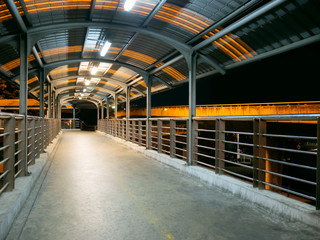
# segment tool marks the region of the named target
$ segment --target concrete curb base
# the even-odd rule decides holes
[[[119,138],[114,137],[101,132],[98,133],[106,135],[109,138],[145,155],[177,169],[195,177],[211,186],[215,186],[225,191],[230,192],[236,196],[240,197],[245,200],[251,202],[260,206],[270,213],[280,216],[290,221],[298,221],[320,229],[320,212],[315,210],[315,207],[307,204],[284,196],[267,190],[260,190],[252,187],[252,185],[234,178],[224,175],[219,175],[212,171],[198,166],[187,166],[186,162],[152,150],[148,150],[143,147],[137,145]]]
[[[3,193],[0,197],[0,240],[4,239],[10,230],[12,224],[22,208],[32,190],[44,167],[47,161],[51,155],[54,151],[60,138],[61,132],[52,142],[46,149],[46,152],[41,154],[39,158],[35,160],[36,164],[28,166],[28,171],[31,173],[30,176],[24,177],[20,177],[15,180],[15,189],[12,191]]]

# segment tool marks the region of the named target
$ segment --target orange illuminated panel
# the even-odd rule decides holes
[[[164,68],[161,70],[171,76],[178,81],[182,81],[183,80],[187,78],[182,74],[182,73],[170,66]],[[161,62],[154,66],[156,67],[159,67],[163,65],[165,63]]]
[[[43,54],[45,58],[46,57],[56,55],[69,53],[82,52],[82,45],[78,45],[74,46],[68,46],[55,48],[51,49],[43,50]]]
[[[147,88],[146,84],[144,80],[141,80],[136,83],[138,84],[146,88]],[[156,88],[153,87],[151,87],[151,91],[152,91]]]
[[[151,64],[155,63],[158,60],[154,58],[144,54],[130,50],[125,50],[122,55],[123,56],[124,56],[136,59],[146,63]]]
[[[38,81],[38,76],[37,78],[36,76],[28,80],[28,84],[30,84],[34,82]]]
[[[5,1],[0,1],[0,21],[5,21],[11,19],[12,19],[12,15],[11,15],[9,10],[4,2]],[[21,16],[25,15],[24,14],[24,13],[19,1],[14,1],[15,4]]]
[[[3,71],[7,71],[6,72],[11,70],[19,66],[20,66],[20,58],[16,58],[18,59],[13,60],[2,65],[1,68]],[[31,54],[28,59],[28,62],[34,61],[35,59],[34,55],[32,54]]]
[[[130,96],[135,97],[137,96],[135,93],[131,92],[130,91]]]
[[[188,10],[169,3],[166,3],[158,12],[155,16],[154,18],[160,20],[160,21],[164,21],[182,28],[195,34],[197,34],[205,29],[211,25],[212,23],[210,20],[206,19],[199,15]]]
[[[116,10],[116,9],[118,5],[118,1],[109,1],[101,0],[97,0],[95,5],[95,9],[108,10]]]
[[[177,81],[181,81],[187,78],[181,73],[177,70],[170,66],[167,66],[169,67],[165,67],[165,68],[161,70],[164,72],[176,79]]]
[[[144,16],[148,16],[153,9],[155,5],[155,4],[150,2],[138,0],[130,11],[130,13],[133,13]],[[95,9],[106,10],[113,11],[111,10],[124,11],[124,1],[120,2],[120,4],[119,5],[119,1],[113,1],[97,0],[96,2]]]
[[[130,11],[130,13],[133,13],[144,16],[148,16],[155,6],[155,3],[139,0],[137,0],[134,6]],[[125,2],[123,1],[120,3],[119,10],[124,11],[124,6]]]
[[[235,61],[239,62],[248,58],[252,57],[257,54],[252,48],[245,43],[239,38],[233,34],[230,33],[215,41],[211,43],[222,51]],[[205,39],[210,38],[208,37],[212,36],[220,31],[219,29],[216,29],[204,36],[202,37]]]
[[[73,83],[77,81],[76,79],[69,79],[71,80],[60,81],[60,82],[56,84],[56,86],[70,83]]]
[[[100,83],[108,85],[114,87],[118,87],[120,86],[109,82],[105,80],[100,80]]]
[[[8,20],[12,18],[12,16],[5,3],[3,2],[5,1],[0,1],[1,5],[0,3],[0,21],[3,21]]]
[[[59,11],[74,9],[90,9],[91,7],[91,0],[58,0],[54,1],[54,0],[49,1],[45,0],[24,0],[25,4],[29,14],[33,14],[42,12],[53,11]]]
[[[109,73],[120,76],[127,79],[131,77],[132,76],[123,72],[118,71],[111,69],[109,69],[108,72]]]
[[[59,73],[64,73],[72,71],[78,71],[78,67],[73,67],[71,68],[65,67],[57,69],[51,71],[50,74],[50,75],[61,74]]]
[[[100,48],[96,48],[96,46],[94,45],[86,45],[85,48],[85,52],[100,52]],[[121,48],[111,47],[110,48],[108,51],[108,53],[114,54],[118,54],[120,52]]]

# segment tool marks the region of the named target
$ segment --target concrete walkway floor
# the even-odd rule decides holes
[[[213,239],[217,240],[228,239],[242,239],[247,240],[276,239],[320,239],[319,231],[297,222],[288,222],[278,217],[269,215],[263,210],[249,204],[229,194],[212,187],[208,187],[192,177],[183,174],[174,169],[118,144],[102,135],[93,132],[65,131],[53,159],[46,166],[42,174],[21,213],[16,220],[7,239],[35,240],[83,240],[118,240],[197,239]]]

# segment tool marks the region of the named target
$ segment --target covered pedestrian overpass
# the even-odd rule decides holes
[[[1,0],[0,5],[0,78],[19,89],[19,114],[0,113],[1,130],[0,161],[0,191],[3,195],[15,189],[15,183],[23,176],[27,176],[37,160],[57,136],[73,135],[69,132],[59,135],[61,128],[61,108],[66,105],[74,106],[82,102],[95,104],[97,110],[102,109],[98,123],[98,131],[119,142],[131,142],[141,151],[198,177],[214,185],[254,202],[259,202],[259,194],[267,192],[280,197],[283,204],[295,204],[308,210],[288,215],[294,219],[308,219],[309,224],[320,222],[316,216],[320,207],[320,113],[225,116],[197,116],[196,111],[196,94],[197,80],[205,77],[223,75],[232,69],[320,42],[320,5],[318,0],[212,0],[187,1],[155,0],[116,0],[112,1],[96,0],[63,1],[57,0]],[[187,116],[176,118],[154,118],[151,114],[152,105],[151,95],[162,91],[171,90],[182,84],[188,84],[188,97]],[[173,234],[165,230],[164,219],[160,219],[139,202],[136,206],[147,215],[151,223],[158,226],[158,230],[166,239],[173,239]],[[130,118],[130,101],[140,98],[146,98],[146,109],[144,118]],[[39,101],[39,116],[28,116],[28,101],[31,97]],[[137,200],[137,192],[132,192],[128,186],[116,177],[118,183],[132,199]],[[126,107],[125,118],[117,118],[118,103],[124,103]],[[109,108],[111,101],[115,107],[115,119],[110,119]],[[259,90],[260,86],[258,81],[252,87],[253,91]],[[242,191],[250,187],[250,194]],[[82,166],[90,166],[84,161]]]

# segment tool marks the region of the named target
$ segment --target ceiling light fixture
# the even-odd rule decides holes
[[[94,66],[93,66],[91,70],[91,75],[95,75],[97,73],[98,69],[98,67]]]
[[[136,1],[137,0],[126,0],[125,4],[124,5],[124,10],[126,11],[130,11],[133,7]]]
[[[85,80],[85,84],[87,87],[90,83],[90,80],[85,79],[87,80]]]
[[[100,55],[100,56],[104,57],[108,51],[112,43],[108,41],[106,41],[101,50]]]

